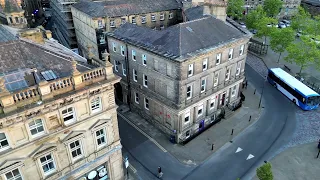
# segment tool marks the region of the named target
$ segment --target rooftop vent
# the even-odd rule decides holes
[[[48,70],[48,71],[41,72],[42,75],[46,81],[48,81],[56,79],[57,77],[52,70]]]

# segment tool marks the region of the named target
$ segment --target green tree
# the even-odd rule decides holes
[[[268,17],[272,17],[275,18],[279,13],[282,7],[283,3],[281,0],[265,0],[264,3],[263,8],[266,13],[266,14]]]
[[[298,10],[292,18],[291,22],[291,26],[294,30],[298,31],[301,30],[305,32],[309,31],[308,30],[308,27],[310,27],[311,21],[311,16],[305,9],[300,6],[298,9]]]
[[[279,62],[281,55],[286,49],[295,39],[295,35],[294,31],[290,28],[285,28],[281,29],[275,28],[275,30],[271,32],[270,38],[271,36],[270,43],[271,49],[275,52],[279,53],[279,55],[278,62]]]
[[[244,7],[243,9],[244,4],[244,1],[242,0],[229,0],[228,3],[227,11],[227,15],[230,16],[235,19],[242,19],[243,15]]]
[[[310,39],[310,37],[305,36],[301,36],[301,41],[295,42],[296,43],[291,43],[286,49],[288,53],[288,55],[289,56],[285,57],[285,60],[291,63],[293,62],[299,66],[300,66],[300,70],[299,74],[309,65],[314,64],[319,70],[320,68],[320,61],[319,63],[320,57],[320,52],[315,42]]]
[[[263,17],[257,21],[256,24],[257,33],[256,36],[261,38],[264,37],[264,41],[266,44],[266,37],[271,35],[271,34],[275,29],[276,31],[276,28],[271,26],[271,27],[266,26],[269,24],[273,25],[271,24],[276,24],[277,22],[277,20],[269,17]]]
[[[262,6],[260,5],[258,5],[256,9],[256,10],[251,11],[246,17],[246,27],[249,29],[257,29],[257,23],[264,17],[266,17],[266,13],[264,11]]]
[[[259,179],[260,180],[273,180],[272,167],[270,163],[265,163],[265,164],[258,168],[257,168],[256,172]]]

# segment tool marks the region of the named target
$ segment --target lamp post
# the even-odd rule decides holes
[[[259,106],[258,107],[260,108],[262,100],[263,92],[264,92],[264,88],[266,80],[264,79],[261,93],[259,102]],[[266,79],[266,76],[265,77]]]

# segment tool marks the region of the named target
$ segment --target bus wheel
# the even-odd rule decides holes
[[[296,104],[296,100],[294,99],[292,100],[294,104]]]

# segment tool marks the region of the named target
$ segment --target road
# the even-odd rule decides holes
[[[264,160],[268,160],[271,155],[290,139],[295,129],[295,118],[294,113],[298,108],[272,86],[265,82],[263,78],[255,72],[249,65],[246,69],[247,78],[250,83],[256,87],[259,93],[265,83],[262,103],[265,108],[259,120],[252,126],[248,128],[233,140],[233,143],[228,143],[215,153],[203,163],[196,167],[189,167],[180,163],[168,153],[164,153],[148,139],[141,134],[135,129],[130,126],[126,121],[119,117],[119,122],[120,134],[125,151],[130,153],[137,167],[138,175],[148,176],[140,179],[151,179],[152,173],[156,173],[157,166],[160,165],[165,173],[164,179],[184,179],[188,180],[197,179],[206,180],[204,179],[233,180],[240,178],[245,180],[250,178],[255,174],[255,170]]]

